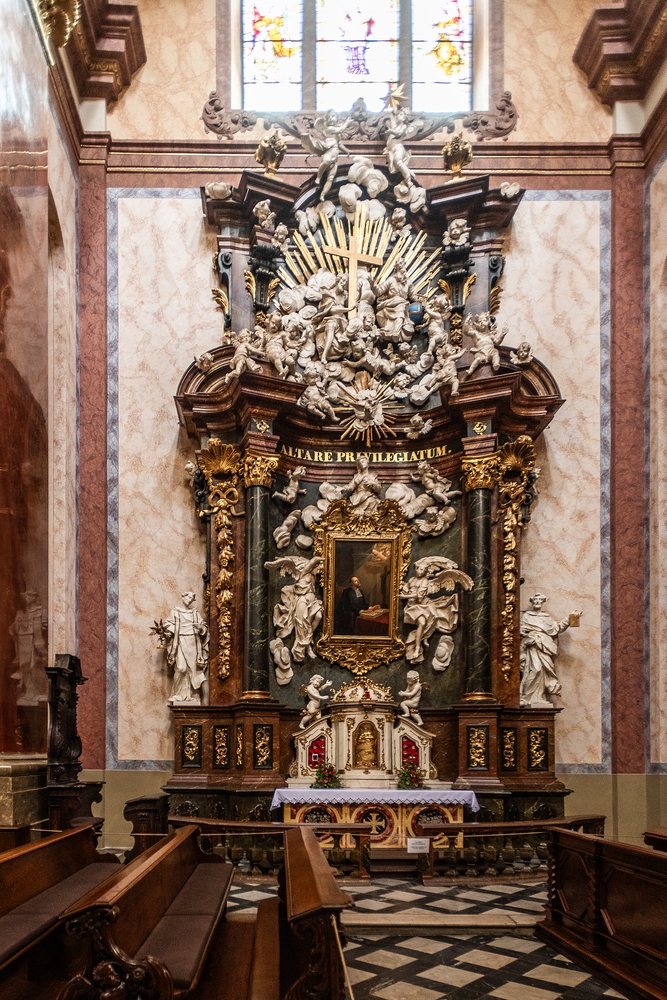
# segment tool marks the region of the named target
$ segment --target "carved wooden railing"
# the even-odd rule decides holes
[[[422,881],[438,877],[481,877],[488,878],[547,873],[548,849],[548,832],[555,828],[582,830],[586,833],[604,835],[605,816],[595,814],[528,821],[476,823],[424,824],[418,827],[418,835],[429,838],[429,855],[419,856],[418,871]]]
[[[535,927],[537,936],[632,1000],[667,997],[667,934],[665,930],[665,915],[667,911],[667,853],[605,840],[598,837],[553,828],[549,834],[549,870],[546,918]]]
[[[192,824],[197,825],[203,836],[203,846],[207,840],[210,847],[214,847],[236,866],[247,864],[249,875],[277,875],[284,864],[283,834],[296,827],[302,827],[312,830],[316,835],[330,867],[338,874],[364,879],[370,878],[370,828],[368,824],[309,823],[303,824],[271,822],[234,821],[184,817],[170,815],[167,822],[175,827]]]

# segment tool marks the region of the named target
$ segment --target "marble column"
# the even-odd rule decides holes
[[[246,581],[244,648],[244,696],[256,697],[269,696],[269,599],[268,573],[264,566],[269,557],[269,493],[279,456],[246,454],[243,468],[246,491]]]
[[[473,588],[468,596],[465,622],[467,653],[464,697],[468,699],[483,697],[492,697],[491,652],[491,513],[492,490],[495,486],[495,457],[464,460],[464,479],[467,496],[467,572],[473,581]]]

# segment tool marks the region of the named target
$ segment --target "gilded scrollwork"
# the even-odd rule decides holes
[[[266,768],[271,766],[272,750],[272,727],[268,725],[260,725],[255,727],[254,742],[254,764],[255,768]]]
[[[61,47],[65,46],[80,19],[81,12],[79,0],[38,0],[38,12],[46,35],[50,37],[55,47]]]
[[[468,726],[468,769],[488,769],[488,726]]]
[[[502,730],[502,768],[506,770],[516,770],[517,766],[516,750],[517,736],[517,730],[512,728]]]
[[[405,515],[398,504],[391,500],[378,501],[363,513],[355,514],[355,509],[347,499],[333,501],[322,516],[316,528],[314,554],[322,559],[324,613],[321,636],[316,646],[317,653],[328,661],[338,663],[358,676],[364,676],[376,667],[390,662],[404,655],[405,645],[398,633],[398,615],[399,593],[411,560],[412,532]],[[387,634],[380,636],[341,634],[334,622],[336,598],[336,545],[342,543],[369,543],[381,545],[388,564],[387,621]]]
[[[243,468],[244,484],[247,488],[253,486],[257,486],[272,487],[274,476],[278,465],[279,459],[279,455],[257,454],[250,452],[246,452],[243,461]]]
[[[190,726],[192,727],[184,727],[183,734],[183,757],[191,763],[195,761],[200,752],[200,737],[201,733],[199,727]]]
[[[218,438],[210,438],[206,447],[198,453],[198,465],[204,474],[209,490],[208,502],[209,508],[207,512],[213,519],[218,557],[218,572],[215,583],[215,601],[218,623],[218,653],[216,662],[210,666],[217,669],[217,676],[223,680],[229,676],[230,666],[230,635],[231,621],[233,546],[232,523],[232,512],[239,499],[238,490],[238,480],[241,458],[239,451],[233,445],[223,444]]]
[[[502,630],[501,637],[501,671],[506,682],[510,678],[514,663],[516,613],[519,581],[518,576],[519,571],[517,555],[517,531],[523,522],[522,507],[532,484],[531,475],[535,468],[535,452],[532,441],[527,435],[522,435],[513,442],[509,442],[501,447],[496,454],[496,471],[499,494],[499,506],[503,514],[503,583],[504,601],[501,613]]]

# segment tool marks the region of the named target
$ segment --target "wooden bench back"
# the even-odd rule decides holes
[[[46,839],[15,848],[0,855],[0,916],[4,916],[18,906],[90,864],[102,860],[96,849],[96,836],[92,825],[58,833]]]
[[[354,904],[352,898],[340,890],[313,830],[303,826],[284,831],[285,865],[285,886],[287,917],[290,922],[298,921],[310,916],[317,912],[337,912]]]
[[[198,864],[211,861],[222,862],[218,857],[203,854],[197,843],[198,827],[187,826],[160,840],[82,899],[66,913],[67,918],[92,907],[118,907],[119,913],[113,929],[114,940],[128,955],[133,956],[176,897]]]

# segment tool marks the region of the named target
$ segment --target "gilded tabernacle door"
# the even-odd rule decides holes
[[[390,500],[376,501],[359,514],[348,500],[342,499],[333,503],[321,519],[315,533],[315,555],[322,557],[323,616],[322,633],[316,647],[319,656],[348,668],[357,675],[364,675],[375,667],[404,656],[405,644],[399,636],[398,618],[400,589],[411,558],[411,530],[398,504]]]

